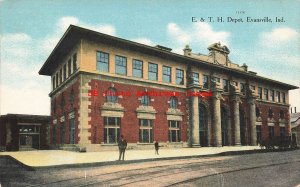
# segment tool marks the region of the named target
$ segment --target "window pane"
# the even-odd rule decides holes
[[[157,80],[157,64],[155,64],[149,63],[148,66],[148,79],[151,80]]]
[[[194,84],[199,84],[199,74],[197,73],[192,73],[193,83]]]
[[[126,75],[127,65],[127,59],[126,57],[116,56],[115,57],[115,73],[118,74]]]
[[[133,59],[133,76],[136,77],[142,78],[143,76],[142,77],[143,73],[143,63],[142,61]]]
[[[226,92],[230,91],[229,90],[228,80],[224,79],[223,80],[223,90]]]
[[[207,75],[203,75],[203,88],[204,88],[208,89],[209,85],[208,87],[208,76]]]
[[[165,82],[170,83],[171,81],[171,67],[163,66],[163,82]]]
[[[101,52],[97,52],[97,70],[103,72],[108,72],[109,70],[109,54],[107,53]]]
[[[73,71],[74,73],[77,69],[77,56],[76,52],[73,56]]]
[[[150,102],[150,100],[149,96],[145,95],[147,96],[142,96],[141,99],[141,104],[145,106],[149,106]]]
[[[173,108],[177,108],[177,106],[178,102],[176,97],[171,97],[170,100],[170,107]]]
[[[184,83],[184,74],[183,70],[179,69],[176,69],[176,84],[181,85],[185,84]]]

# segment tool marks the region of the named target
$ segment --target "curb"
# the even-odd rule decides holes
[[[58,169],[80,168],[87,167],[97,167],[101,166],[118,165],[131,164],[135,163],[150,162],[164,160],[186,159],[195,158],[203,158],[219,156],[241,155],[260,153],[279,152],[283,152],[297,150],[300,148],[295,148],[293,149],[285,149],[281,150],[277,149],[272,150],[264,149],[249,150],[233,151],[228,151],[214,154],[204,155],[183,156],[169,157],[160,158],[138,159],[134,160],[116,161],[109,161],[88,163],[68,164],[59,165],[45,166],[29,166],[12,157],[8,155],[3,155],[11,159],[20,165],[24,168],[29,171],[45,170]]]

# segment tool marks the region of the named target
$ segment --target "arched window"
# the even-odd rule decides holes
[[[257,106],[256,109],[256,117],[260,117],[260,110]]]
[[[280,110],[280,118],[283,119],[284,117],[284,111],[282,110]]]
[[[273,112],[271,108],[269,108],[268,113],[268,117],[271,118],[273,117]]]
[[[107,102],[111,102],[116,103],[117,101],[117,90],[114,88],[109,88],[106,94],[108,95],[106,95],[107,97]]]
[[[170,99],[170,107],[176,109],[178,105],[178,101],[176,97],[172,96]]]
[[[149,106],[150,104],[150,97],[146,95],[145,95],[141,97],[141,104],[144,106]]]

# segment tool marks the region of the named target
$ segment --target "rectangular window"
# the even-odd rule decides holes
[[[66,68],[66,64],[64,64],[63,69],[63,77],[65,81],[66,79],[66,74],[67,76]]]
[[[264,99],[267,100],[269,99],[269,96],[268,89],[264,89]]]
[[[281,138],[285,137],[285,127],[280,127],[280,136]]]
[[[56,144],[57,140],[56,131],[56,126],[53,126],[52,130],[53,128],[52,135],[52,143],[55,144]]]
[[[251,90],[255,90],[255,86],[254,85],[250,85]]]
[[[207,75],[203,75],[203,88],[209,89],[207,88],[209,88],[208,77]]]
[[[242,90],[240,90],[243,95],[245,95],[246,92],[245,85],[244,83],[240,83],[240,89]]]
[[[274,135],[274,126],[268,126],[269,132],[269,139],[273,139]]]
[[[60,144],[64,144],[65,131],[65,127],[63,122],[60,126]]]
[[[169,121],[169,142],[180,142],[181,138],[180,140],[180,121]]]
[[[77,55],[76,52],[73,56],[73,74],[77,69]]]
[[[140,127],[139,134],[140,138],[139,142],[144,143],[152,143],[153,141],[153,131],[152,127],[153,125],[153,121],[149,119],[140,119]]]
[[[176,69],[176,84],[180,85],[184,85],[184,71],[180,69]]]
[[[193,84],[195,84],[199,85],[199,73],[196,73],[192,72]]]
[[[127,59],[126,57],[118,56],[116,54],[115,59],[115,72],[116,74],[125,75],[127,74]]]
[[[262,88],[260,87],[258,87],[258,93],[259,99],[262,99]]]
[[[142,78],[143,76],[143,62],[139,60],[133,59],[133,66],[132,64],[133,68],[133,76],[135,77]]]
[[[257,141],[257,144],[261,142],[262,138],[261,140],[262,136],[261,129],[261,125],[256,125]]]
[[[163,82],[170,83],[171,81],[171,67],[165,66],[163,66]]]
[[[109,70],[109,54],[107,53],[102,52],[98,51],[96,54],[97,62],[96,67],[97,65],[97,70],[103,72],[108,72]]]
[[[68,78],[70,76],[72,72],[71,59],[69,59],[68,64]]]
[[[283,103],[286,103],[286,98],[285,93],[282,92],[282,99]]]
[[[69,125],[70,125],[69,129],[70,133],[70,144],[75,144],[75,119],[73,118],[69,120]]]
[[[56,87],[58,87],[59,83],[59,82],[58,78],[59,80],[58,74],[57,72],[55,78],[56,76]]]
[[[224,92],[228,92],[229,91],[229,87],[228,80],[224,79],[223,80],[223,88]]]
[[[52,79],[52,85],[53,91],[55,88],[55,80],[56,82],[55,78],[55,74]]]
[[[270,93],[271,101],[275,101],[274,92],[274,90],[270,90]]]
[[[63,79],[62,78],[62,70],[61,68],[59,72],[60,78],[60,84],[61,84]]]
[[[157,64],[149,63],[148,66],[148,79],[151,80],[157,80],[158,78],[157,73],[158,75],[158,68]]]
[[[277,102],[281,102],[281,95],[279,91],[277,91],[276,94],[277,98]]]
[[[115,117],[104,117],[104,143],[109,144],[116,144],[118,142],[118,138],[120,135],[120,126],[121,118]]]

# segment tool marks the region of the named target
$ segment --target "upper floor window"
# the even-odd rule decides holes
[[[62,77],[63,79],[62,74],[62,70],[61,68],[59,72],[60,76],[60,82],[61,84],[63,80]]]
[[[244,83],[240,83],[240,86],[241,90],[240,90],[243,95],[246,93],[245,84]]]
[[[68,78],[70,76],[72,72],[71,59],[69,59],[68,62]]]
[[[59,82],[58,78],[59,80],[58,74],[57,72],[55,78],[56,76],[56,88],[58,86]]]
[[[271,108],[269,108],[268,113],[268,117],[271,118],[273,117],[273,112]]]
[[[254,85],[250,85],[251,90],[255,90],[255,86]]]
[[[66,73],[67,75],[66,68],[66,64],[64,64],[63,69],[63,77],[65,81],[66,79]]]
[[[192,84],[199,84],[199,74],[198,73],[194,73],[193,71],[192,76],[193,80]]]
[[[55,89],[55,74],[52,79],[52,88]]]
[[[163,82],[165,82],[170,83],[171,81],[171,67],[165,66],[163,66]]]
[[[224,79],[223,80],[223,88],[224,92],[228,92],[229,91],[229,87],[228,80]]]
[[[283,103],[286,103],[286,98],[285,93],[282,93],[282,97]]]
[[[283,119],[284,117],[284,111],[282,110],[280,110],[280,118]]]
[[[260,110],[257,106],[256,109],[256,117],[260,117]]]
[[[149,63],[148,66],[148,79],[151,80],[157,80],[158,67],[157,64]]]
[[[132,64],[133,68],[133,76],[135,77],[142,78],[143,76],[143,62],[139,60],[133,59],[133,66]]]
[[[259,99],[262,99],[262,88],[260,87],[258,87],[258,93]]]
[[[77,56],[76,52],[73,56],[73,71],[74,73],[77,69]]]
[[[97,62],[96,67],[97,65],[97,70],[103,72],[108,72],[109,70],[109,54],[107,53],[101,52],[97,52]]]
[[[264,99],[267,100],[269,99],[269,96],[268,89],[264,89]]]
[[[279,91],[277,91],[276,94],[277,98],[277,102],[281,102],[281,96],[280,98],[281,95]]]
[[[108,95],[106,95],[107,99],[107,102],[111,102],[116,103],[117,101],[117,90],[114,88],[109,88],[106,94]]]
[[[203,75],[203,88],[204,88],[208,89],[209,85],[208,80],[208,76],[207,75]]]
[[[149,106],[150,104],[150,97],[147,95],[145,95],[141,97],[141,104],[144,106]]]
[[[63,109],[65,105],[65,103],[64,94],[62,94],[60,105],[61,108]]]
[[[180,85],[184,85],[184,71],[180,69],[176,69],[176,84]]]
[[[170,108],[176,109],[178,105],[178,101],[176,97],[172,96],[170,99]]]
[[[116,54],[115,59],[115,73],[117,74],[126,75],[127,71],[127,59],[126,57],[118,56]]]
[[[270,90],[270,93],[271,101],[275,101],[274,92],[274,90]]]

